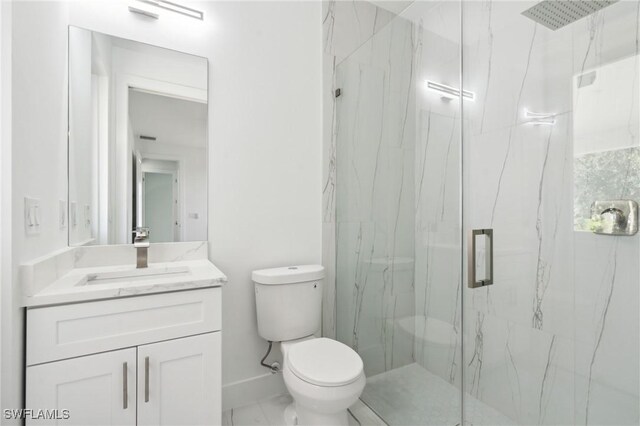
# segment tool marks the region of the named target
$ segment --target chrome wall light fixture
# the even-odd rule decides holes
[[[172,2],[165,0],[136,0],[139,2],[176,13],[200,20],[204,20],[204,12]],[[146,8],[139,8],[135,6],[129,6],[130,12],[141,14],[158,20],[159,14]]]
[[[448,99],[452,99],[460,97],[460,90],[454,87],[428,80],[426,80],[425,83],[428,89],[438,92],[443,95],[444,98]],[[475,93],[470,91],[462,90],[462,94],[463,98],[473,101],[475,100]]]

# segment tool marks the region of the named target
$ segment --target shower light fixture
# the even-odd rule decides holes
[[[460,97],[460,90],[454,87],[439,83],[428,80],[425,81],[427,88],[428,88],[446,95],[446,97],[451,98]],[[475,93],[470,91],[462,90],[462,97],[474,101],[475,99]]]
[[[204,12],[184,6],[165,0],[138,0],[138,1],[158,7],[167,10],[187,16],[197,19],[202,20],[204,19]]]
[[[554,125],[556,121],[555,120],[556,113],[540,113],[532,112],[526,109],[525,108],[524,113],[526,119],[528,119],[525,123],[535,125]]]

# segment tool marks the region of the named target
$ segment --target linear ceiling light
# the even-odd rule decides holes
[[[150,4],[163,9],[167,10],[201,20],[205,19],[204,18],[204,12],[184,6],[169,1],[163,0],[137,0],[145,3]]]
[[[460,90],[454,87],[439,83],[428,80],[426,80],[426,84],[429,89],[448,95],[448,97],[460,97]],[[475,93],[470,91],[462,90],[462,94],[463,98],[466,98],[470,100],[475,100]]]

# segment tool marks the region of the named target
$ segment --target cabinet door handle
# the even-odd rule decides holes
[[[123,365],[123,409],[127,410],[128,406],[128,369],[127,362],[124,362]]]
[[[149,356],[145,357],[145,403],[149,402]]]

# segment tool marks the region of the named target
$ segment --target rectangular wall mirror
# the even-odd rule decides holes
[[[204,58],[70,26],[69,31],[69,197],[67,210],[70,246],[88,245],[123,244],[132,243],[132,231],[137,227],[149,227],[151,242],[201,241],[207,239],[207,172],[208,61]]]

